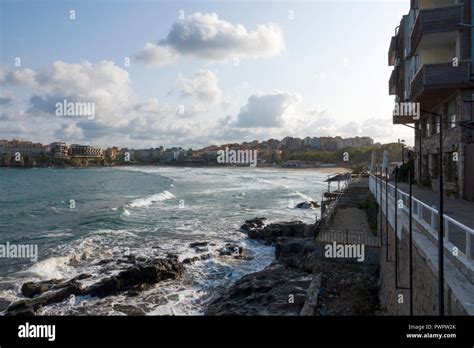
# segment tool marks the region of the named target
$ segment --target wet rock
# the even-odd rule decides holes
[[[63,282],[62,280],[54,279],[45,281],[37,282],[27,282],[23,284],[21,288],[21,292],[25,297],[32,298],[43,293],[48,291],[52,289],[54,285],[62,284]]]
[[[145,315],[145,312],[140,308],[130,305],[118,304],[114,304],[113,307],[114,310],[120,312],[121,312],[129,316],[141,316]]]
[[[7,308],[7,315],[30,315],[36,311],[40,308],[48,305],[61,302],[67,299],[72,295],[83,295],[83,290],[80,284],[71,282],[69,285],[62,288],[56,291],[49,291],[43,294],[32,299],[27,299],[18,301],[14,303]]]
[[[218,251],[220,256],[239,256],[243,254],[243,247],[237,244],[233,243],[227,243],[225,246]]]
[[[265,225],[264,219],[265,220],[267,219],[263,217],[255,217],[255,218],[244,221],[246,222],[239,229],[243,232],[249,233],[249,232],[263,228]]]
[[[194,256],[196,257],[192,257],[183,259],[182,263],[184,264],[188,264],[198,261],[202,260],[201,259],[199,256]]]
[[[142,284],[153,284],[168,279],[175,279],[181,276],[184,271],[184,266],[176,260],[170,259],[157,259],[153,260],[149,260],[144,263],[140,263],[123,271],[119,272],[116,276],[112,276],[92,285],[85,289],[84,293],[96,297],[105,297],[111,295],[115,295],[121,292],[136,288]]]
[[[317,208],[321,206],[315,201],[304,201],[306,202],[302,202],[296,205],[296,208],[301,209],[306,209]]]
[[[315,226],[306,224],[300,221],[291,221],[285,222],[274,223],[267,225],[263,228],[259,229],[255,229],[248,232],[248,237],[251,239],[258,239],[273,242],[279,237],[310,237],[314,236]]]
[[[311,282],[312,277],[303,272],[300,272],[290,269],[279,263],[274,263],[261,271],[244,276],[225,292],[210,303],[205,311],[205,315],[299,315],[306,298],[306,292]]]
[[[193,242],[189,244],[189,247],[194,248],[200,247],[204,247],[208,245],[210,243],[203,241],[205,242]]]

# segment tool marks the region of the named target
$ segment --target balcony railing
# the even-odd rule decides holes
[[[393,69],[391,75],[390,74],[389,85],[389,95],[395,95],[396,93],[396,87],[395,74],[395,70],[397,69]]]
[[[458,62],[458,66],[453,66],[453,63],[427,64],[423,65],[411,81],[411,99],[414,100],[420,97],[425,90],[462,87],[465,85],[464,82],[468,81],[470,77],[470,63],[466,61]]]
[[[414,53],[421,39],[424,34],[432,33],[453,31],[460,29],[460,25],[463,21],[463,5],[454,5],[450,6],[431,9],[420,10],[413,27],[411,35],[411,49]]]
[[[390,43],[390,45],[388,55],[388,64],[389,66],[393,66],[395,64],[396,52],[396,36],[392,36]]]

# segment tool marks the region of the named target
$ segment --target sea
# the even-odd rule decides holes
[[[303,201],[314,200],[319,202],[328,185],[324,181],[329,175],[328,171],[271,168],[231,167],[188,168],[184,167],[128,166],[93,168],[42,168],[22,169],[0,168],[0,245],[37,245],[37,260],[26,258],[0,258],[0,315],[7,304],[22,298],[21,285],[26,282],[54,279],[68,279],[83,273],[93,274],[93,281],[105,276],[100,261],[120,258],[130,254],[147,257],[164,257],[169,254],[178,254],[180,260],[197,254],[189,245],[193,242],[208,241],[210,252],[215,252],[227,243],[240,243],[250,259],[238,260],[231,257],[215,257],[188,265],[185,274],[181,279],[161,282],[135,296],[117,295],[101,299],[78,295],[60,303],[44,307],[38,311],[38,315],[127,315],[125,308],[136,308],[145,315],[201,315],[214,294],[229,286],[243,275],[261,270],[274,260],[274,247],[248,238],[239,228],[245,220],[257,217],[267,217],[267,223],[297,219],[307,223],[314,223],[320,213],[319,209],[299,209],[294,206]]]

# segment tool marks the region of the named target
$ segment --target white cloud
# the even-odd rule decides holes
[[[180,91],[182,97],[192,97],[202,102],[211,103],[215,103],[219,101],[221,97],[222,93],[218,85],[218,80],[216,76],[212,71],[206,70],[200,70],[196,72],[192,78],[187,78],[181,75],[178,78],[176,83]]]
[[[247,102],[241,109],[235,122],[235,126],[244,128],[257,127],[283,127],[288,121],[288,112],[302,99],[300,95],[287,92],[273,92],[266,94],[256,94],[249,97]]]
[[[219,19],[216,13],[205,14],[195,13],[182,20],[174,23],[166,38],[161,40],[156,44],[147,42],[143,50],[136,55],[138,59],[143,61],[148,65],[154,65],[161,66],[170,62],[178,55],[213,61],[228,61],[236,58],[245,59],[269,58],[281,52],[284,47],[284,39],[280,28],[274,24],[268,24],[258,25],[255,30],[249,31],[241,24],[234,25],[224,20]]]
[[[175,60],[176,56],[170,47],[147,42],[142,50],[135,56],[138,61],[143,61],[146,66],[154,67],[155,66],[161,67],[167,65],[171,63]]]

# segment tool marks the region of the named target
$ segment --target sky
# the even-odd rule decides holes
[[[391,71],[387,57],[390,39],[403,14],[408,13],[409,1],[207,1],[105,0],[44,1],[0,0],[0,139],[30,140],[45,143],[60,141],[101,146],[136,147],[177,146],[198,148],[212,144],[311,136],[369,136],[382,143],[404,139],[413,144],[413,133],[409,128],[390,122],[395,98],[388,95],[388,82]],[[64,101],[72,103],[89,103],[94,105],[94,116],[58,114],[57,107]]]

